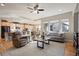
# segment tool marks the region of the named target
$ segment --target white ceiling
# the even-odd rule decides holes
[[[29,20],[34,20],[42,18],[51,16],[63,13],[71,11],[73,11],[76,5],[75,3],[39,3],[39,8],[42,8],[46,11],[42,11],[38,14],[34,13],[36,12],[30,13],[30,10],[25,7],[30,6],[31,6],[31,7],[35,5],[34,3],[6,3],[5,6],[0,6],[0,17],[4,18],[8,18],[15,21],[16,19],[18,21],[19,19],[21,23],[22,22],[28,21],[29,23]],[[63,11],[58,11],[58,10],[62,10]],[[39,22],[38,21],[38,23],[39,23]]]

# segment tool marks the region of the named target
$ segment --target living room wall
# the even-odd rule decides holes
[[[78,26],[79,24],[79,2],[78,4]],[[79,32],[79,25],[78,27],[78,34]]]
[[[77,4],[73,14],[74,16],[74,32],[78,32],[79,31],[78,29],[79,27],[78,26],[79,22],[78,24],[79,20],[78,22],[79,18],[79,4]]]
[[[1,18],[0,20],[0,40],[1,38]]]
[[[78,32],[79,34],[79,25],[78,27],[79,23],[79,2],[76,7],[77,13],[77,19],[78,25],[77,23],[78,28],[77,26]]]
[[[68,13],[59,14],[57,15],[44,18],[39,19],[41,20],[42,30],[43,32],[44,30],[43,23],[46,22],[48,22],[54,20],[58,20],[69,19],[69,24],[70,24],[69,28],[69,32],[65,33],[67,40],[69,40],[73,39],[74,26],[74,20],[72,16],[72,12],[66,12]]]

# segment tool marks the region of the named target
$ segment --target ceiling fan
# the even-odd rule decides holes
[[[37,4],[33,7],[26,7],[32,11],[29,12],[33,13],[32,12],[36,11],[38,15],[39,13],[39,11],[44,11],[44,9],[40,9],[38,4]]]

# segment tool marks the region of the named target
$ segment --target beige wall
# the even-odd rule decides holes
[[[79,4],[77,4],[73,14],[74,16],[74,32],[78,32],[78,21],[79,9],[78,8]]]
[[[1,19],[0,21],[0,40],[1,38]]]
[[[78,8],[77,11],[78,9],[77,13],[78,11],[78,26],[79,24],[79,3],[77,4]],[[79,32],[79,25],[78,27],[78,34]]]
[[[79,2],[78,4],[78,26],[79,24]],[[78,34],[79,32],[79,25],[78,27]]]
[[[40,19],[42,23],[42,30],[45,30],[43,28],[43,24],[44,22],[48,22],[54,20],[60,20],[65,19],[69,19],[70,28],[69,26],[70,30],[70,32],[66,33],[66,36],[68,40],[70,40],[74,37],[71,37],[74,35],[72,35],[74,31],[74,20],[72,16],[72,12],[68,12],[66,13],[65,13],[53,16],[49,17],[43,18]]]

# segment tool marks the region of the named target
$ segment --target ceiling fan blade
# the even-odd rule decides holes
[[[33,8],[29,7],[27,7],[28,9],[33,10]]]
[[[38,9],[38,11],[44,11],[44,9]]]
[[[34,7],[34,10],[37,10],[39,6],[37,3]]]

